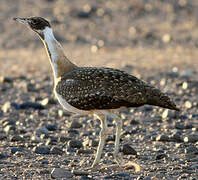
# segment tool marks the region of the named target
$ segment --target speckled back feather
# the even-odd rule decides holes
[[[166,101],[163,102],[166,103],[171,100],[164,94],[155,88],[142,81],[131,75],[123,71],[117,69],[107,68],[83,67],[78,67],[63,76],[56,86],[56,92],[62,96],[69,104],[79,109],[84,110],[114,109],[122,107],[137,107],[146,104],[150,104],[149,101],[154,105],[164,107],[161,101],[165,97]],[[165,108],[174,108],[169,105]],[[155,99],[157,94],[159,100]],[[152,99],[156,100],[153,103]],[[155,98],[152,97],[155,96]]]

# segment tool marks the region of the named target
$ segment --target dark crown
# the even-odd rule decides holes
[[[46,28],[44,27],[51,27],[50,23],[45,19],[41,17],[30,17],[29,19],[28,17],[28,22],[31,28],[35,30],[42,30]]]

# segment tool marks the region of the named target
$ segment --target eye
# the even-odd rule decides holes
[[[31,23],[34,24],[34,25],[39,23],[40,22],[35,19],[32,19]]]

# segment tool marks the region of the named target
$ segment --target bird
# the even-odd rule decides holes
[[[32,30],[39,36],[43,43],[47,52],[53,73],[54,81],[54,92],[55,96],[64,109],[70,112],[79,114],[88,115],[90,114],[95,116],[101,121],[101,128],[99,136],[99,143],[94,160],[91,167],[95,167],[99,164],[107,135],[108,128],[107,127],[107,116],[108,116],[115,120],[116,128],[115,144],[114,148],[113,157],[120,167],[123,163],[123,159],[119,152],[121,129],[122,131],[122,120],[115,112],[122,108],[139,107],[145,105],[151,105],[178,111],[180,110],[173,101],[167,95],[148,83],[124,71],[118,69],[103,67],[80,67],[70,61],[64,53],[61,44],[56,39],[54,35],[53,30],[49,21],[42,17],[38,17],[37,16],[24,18],[18,17],[12,18],[15,20],[24,24]]]

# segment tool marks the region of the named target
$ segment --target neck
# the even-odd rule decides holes
[[[44,36],[44,37],[43,41],[48,54],[49,60],[50,58],[50,63],[53,70],[55,80],[59,78],[65,74],[66,73],[72,70],[72,69],[77,66],[75,65],[67,59],[67,58],[64,54],[62,47],[58,41],[54,37],[52,29],[48,27],[47,26],[43,32]]]

